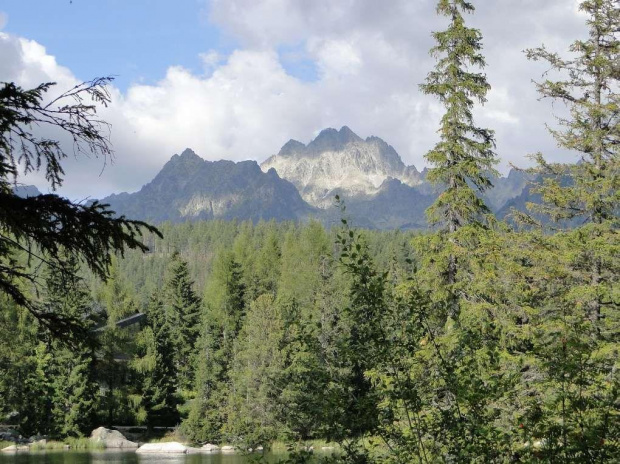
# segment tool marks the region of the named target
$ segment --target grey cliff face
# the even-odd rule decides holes
[[[333,203],[333,197],[337,193],[350,197],[370,196],[378,194],[384,182],[389,178],[396,179],[411,187],[421,184],[421,176],[413,166],[405,166],[397,152],[379,137],[369,137],[365,140],[358,136],[345,125],[339,131],[335,129],[324,129],[308,146],[292,139],[284,145],[278,154],[271,157],[261,164],[261,168],[264,172],[274,168],[280,176],[294,184],[300,192],[305,201],[314,206],[323,209],[329,208]]]

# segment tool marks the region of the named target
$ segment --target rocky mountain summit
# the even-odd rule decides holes
[[[265,173],[274,168],[279,176],[291,182],[296,186],[304,200],[311,205],[323,209],[331,207],[336,193],[348,198],[366,198],[378,194],[386,181],[393,178],[408,186],[414,187],[422,183],[422,175],[412,166],[406,166],[394,148],[378,137],[361,138],[345,125],[339,130],[331,128],[321,131],[319,135],[307,145],[295,140],[291,140],[285,144],[279,152],[262,163],[261,168]]]
[[[280,178],[274,169],[264,173],[255,161],[232,162],[227,160],[213,161],[206,161],[191,150],[187,149],[179,155],[174,155],[151,182],[147,184],[138,192],[114,194],[100,201],[109,204],[113,210],[128,217],[156,222],[208,219],[248,219],[256,221],[261,219],[292,220],[300,219],[310,214],[313,209],[303,201],[295,187],[287,181]]]

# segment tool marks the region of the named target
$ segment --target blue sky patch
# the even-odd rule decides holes
[[[151,84],[163,78],[169,66],[181,66],[198,75],[203,75],[204,67],[200,54],[212,49],[223,55],[229,54],[236,46],[233,40],[223,36],[217,28],[206,19],[206,2],[197,0],[108,0],[102,3],[89,0],[55,0],[51,1],[31,0],[8,1],[4,0],[0,2],[0,9],[9,17],[3,31],[37,41],[46,47],[47,53],[55,56],[59,64],[68,67],[79,79],[86,80],[101,76],[114,75],[117,88],[124,91],[133,83]]]

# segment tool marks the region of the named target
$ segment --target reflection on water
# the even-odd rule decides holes
[[[220,453],[208,454],[174,455],[140,455],[133,452],[111,451],[92,451],[88,452],[68,451],[49,451],[47,452],[19,453],[0,453],[0,464],[245,464],[256,463],[259,455],[246,456],[239,454],[224,454]],[[271,455],[261,462],[276,463],[278,458]]]

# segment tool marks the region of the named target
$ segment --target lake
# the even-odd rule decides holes
[[[107,451],[48,451],[45,452],[0,453],[0,464],[245,464],[256,463],[261,455],[257,454],[246,456],[238,453],[234,454],[224,454],[220,453],[206,454],[172,455],[140,455],[133,452]],[[273,463],[284,456],[275,456],[268,453],[262,462]]]

